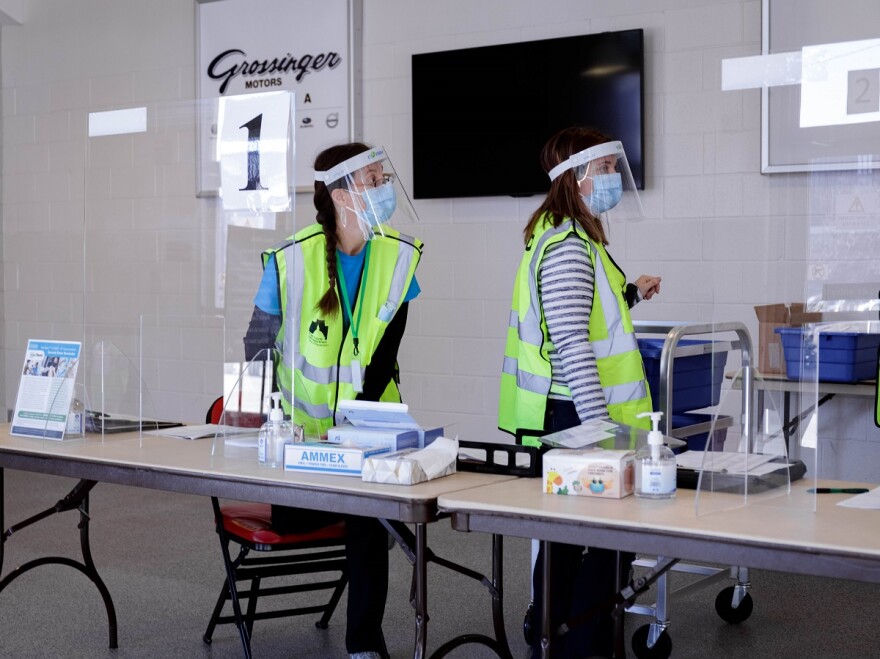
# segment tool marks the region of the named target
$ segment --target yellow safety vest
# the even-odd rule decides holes
[[[549,357],[552,345],[538,292],[538,278],[541,262],[547,248],[574,233],[586,243],[595,274],[593,299],[588,329],[609,414],[613,420],[633,426],[650,429],[649,420],[635,418],[638,413],[652,411],[652,404],[642,361],[628,308],[623,292],[626,285],[625,276],[613,262],[602,245],[591,240],[576,221],[567,220],[555,228],[546,216],[538,225],[526,248],[515,280],[501,381],[498,417],[500,429],[515,435],[520,431],[539,436],[543,431],[547,399],[551,389],[551,365]],[[552,392],[571,397],[570,391],[559,386]],[[524,439],[524,444],[538,444],[537,440]]]
[[[352,333],[348,331],[343,338],[343,310],[339,310],[335,316],[327,317],[318,310],[318,304],[327,287],[326,241],[322,226],[314,224],[297,233],[292,239],[263,253],[264,264],[273,257],[277,266],[282,322],[276,341],[276,373],[285,412],[292,415],[294,422],[304,426],[306,433],[323,435],[334,424],[338,401],[357,398],[352,382],[351,362],[355,358]],[[367,282],[362,282],[352,313],[356,318],[360,314],[358,359],[362,373],[369,364],[389,323],[403,302],[420,259],[423,242],[383,226],[384,236],[376,235],[370,243],[370,261]],[[393,378],[380,400],[398,402],[401,396]],[[293,352],[288,346],[297,346]]]

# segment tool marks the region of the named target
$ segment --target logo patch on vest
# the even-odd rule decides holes
[[[328,331],[328,327],[323,319],[314,319],[309,326],[309,341],[315,345],[324,346],[327,344]]]

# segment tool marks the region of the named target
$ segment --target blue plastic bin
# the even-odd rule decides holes
[[[818,338],[819,359],[818,364],[820,381],[837,382],[852,382],[875,378],[877,371],[878,350],[880,346],[880,334],[873,334],[854,332],[829,332],[820,334]],[[774,330],[781,338],[786,366],[786,373],[789,380],[814,379],[816,375],[815,368],[816,364],[815,349],[812,345],[806,346],[802,328],[779,327]]]
[[[681,357],[674,357],[672,364],[672,382],[673,388],[672,413],[685,412],[718,404],[727,356],[726,351]],[[660,358],[665,339],[638,338],[638,343],[651,393],[654,410],[659,409],[660,370]],[[680,340],[677,346],[682,346],[711,343],[704,340]]]

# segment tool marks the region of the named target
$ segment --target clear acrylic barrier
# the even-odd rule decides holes
[[[60,386],[54,387],[54,396],[48,420],[56,424],[63,416],[67,416],[63,439],[68,440],[81,440],[97,434],[102,440],[122,437],[131,432],[140,432],[149,427],[149,421],[155,419],[155,405],[149,388],[143,380],[137,362],[112,342],[100,341],[94,345],[81,349],[76,376],[70,371],[61,378],[53,377]],[[47,424],[44,435],[48,439],[61,439]]]
[[[294,232],[294,184],[293,97],[291,93],[251,94],[245,99],[206,99],[197,101],[154,103],[112,112],[91,112],[83,116],[84,167],[82,180],[82,245],[79,265],[82,296],[81,330],[83,345],[103,348],[84,350],[83,396],[95,419],[126,418],[203,425],[211,403],[226,390],[227,374],[242,370],[243,343],[262,272],[260,253]],[[196,136],[212,134],[211,144],[201,144]],[[249,121],[262,114],[262,124]],[[103,432],[104,440],[118,436]],[[149,436],[144,425],[141,439]]]
[[[97,433],[103,440],[112,439],[128,432],[142,432],[143,424],[158,418],[155,403],[150,389],[144,380],[137,353],[130,355],[114,344],[106,341],[100,341],[84,355],[86,370],[84,383],[85,427],[86,433]]]
[[[861,416],[869,433],[876,428],[877,390],[878,365],[880,361],[880,320],[829,320],[804,326],[802,336],[799,370],[801,380],[800,395],[811,412],[800,438],[801,446],[814,448],[815,463],[813,469],[817,482],[821,475],[821,457],[826,453],[834,454],[840,420],[831,414],[823,415],[824,406],[840,391],[845,393],[848,385],[858,386],[859,381],[871,378],[872,395],[840,403],[856,410],[854,414]],[[880,478],[873,476],[839,479],[836,474],[830,474],[836,480],[855,480],[879,483]],[[833,318],[852,314],[825,312],[823,318]]]
[[[223,394],[220,404],[215,403],[210,416],[206,421],[218,425],[213,439],[212,454],[230,460],[252,464],[258,464],[258,443],[259,431],[268,418],[274,373],[275,351],[266,349],[261,351],[249,362],[228,362],[225,366],[223,380]]]
[[[713,418],[705,449],[700,456],[689,456],[694,465],[699,468],[695,499],[695,511],[698,516],[754,504],[805,507],[812,507],[806,500],[790,498],[791,480],[803,477],[803,470],[788,460],[788,449],[782,427],[781,417],[772,400],[768,397],[762,414],[742,414],[731,417],[732,425],[724,432],[719,432],[718,417]],[[756,410],[756,389],[754,379],[762,377],[750,367],[743,367],[733,374],[734,387],[724,393],[724,397],[734,396],[746,402],[750,410]],[[728,401],[721,400],[721,407],[728,407]],[[737,383],[742,392],[735,391]],[[727,432],[731,432],[731,439],[727,439]]]

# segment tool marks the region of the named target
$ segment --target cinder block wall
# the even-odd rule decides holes
[[[611,226],[611,253],[632,278],[648,272],[663,276],[662,295],[634,310],[637,319],[744,322],[757,337],[754,304],[803,299],[810,206],[810,179],[804,174],[760,175],[760,96],[757,90],[721,92],[721,59],[760,54],[761,6],[760,0],[645,0],[641,2],[562,0],[490,0],[478,3],[462,0],[386,0],[364,2],[363,48],[364,138],[387,147],[403,180],[411,179],[411,55],[415,53],[639,27],[646,34],[646,221]],[[194,98],[195,25],[192,3],[169,0],[29,0],[23,26],[4,26],[0,32],[3,130],[3,315],[6,405],[13,406],[25,341],[31,337],[60,338],[82,321],[79,253],[74,229],[84,213],[81,157],[85,138],[78,131],[86,112],[148,101],[186,102]],[[505,441],[496,427],[497,387],[513,276],[522,250],[521,230],[539,199],[492,198],[415,201],[421,222],[415,231],[428,245],[418,275],[424,293],[413,305],[400,359],[405,397],[423,423],[444,424],[465,439]],[[165,278],[144,281],[135,269],[108,262],[101,275],[117,279],[120,291],[133,290],[182,310],[200,295],[185,283],[203,276],[196,267],[214,247],[203,231],[213,216],[208,202],[195,199],[194,136],[178,138],[170,161],[150,172],[148,184],[165,195],[161,202],[143,202],[144,174],[115,163],[114,193],[93,210],[100,221],[123,223],[138,243],[156,246],[150,258],[170,265]],[[168,378],[158,395],[183,418],[196,418],[217,376],[209,369],[195,378]],[[852,464],[873,462],[878,434],[874,427],[857,422],[834,454]],[[313,220],[310,195],[298,195],[295,222],[301,226]],[[259,240],[253,240],[254,267],[248,275],[256,286]],[[135,304],[120,293],[119,304]]]

